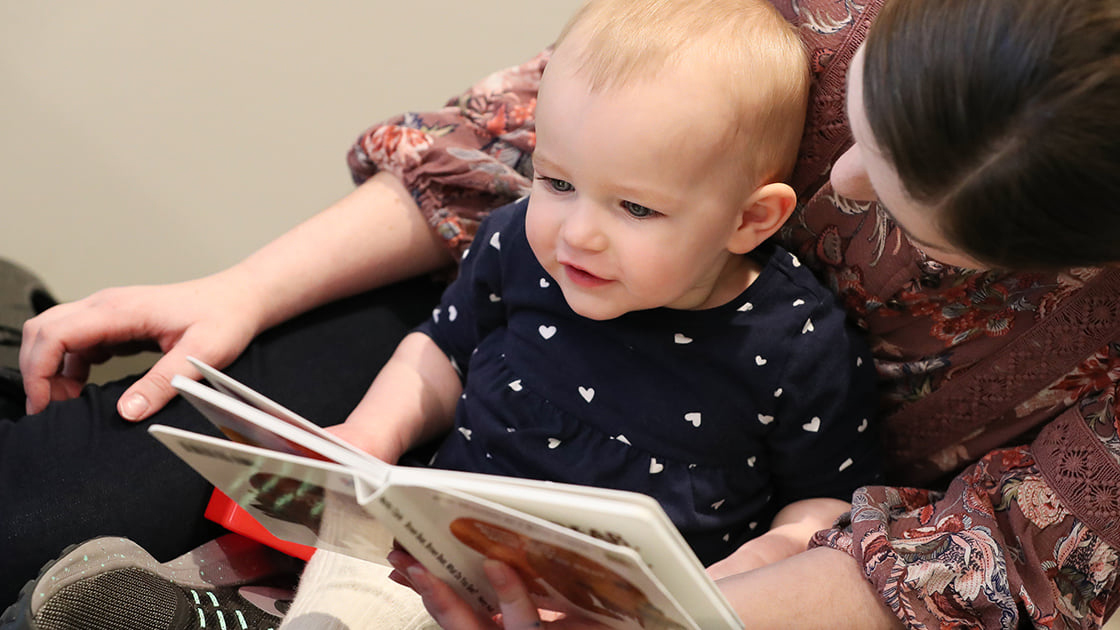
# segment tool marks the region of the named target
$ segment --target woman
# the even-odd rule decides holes
[[[830,628],[849,618],[860,628],[882,624],[1011,627],[1028,620],[1036,626],[1097,625],[1112,608],[1117,559],[1116,430],[1111,409],[1116,386],[1117,284],[1115,271],[1079,267],[1061,274],[1041,270],[1120,260],[1115,241],[1098,235],[1117,233],[1117,127],[1102,107],[1120,97],[1117,63],[1120,17],[1109,3],[899,2],[883,7],[862,49],[855,45],[878,7],[873,3],[837,37],[831,33],[815,45],[819,79],[803,167],[795,177],[807,205],[784,241],[826,276],[872,335],[883,384],[894,482],[942,489],[955,472],[980,459],[953,479],[944,498],[930,490],[871,488],[857,493],[849,523],[815,537],[815,549],[787,563],[724,580],[728,595],[750,627],[767,625],[767,613],[779,612],[775,625],[812,625],[814,615],[827,610]],[[834,106],[849,59],[847,109],[854,146],[837,159],[831,173],[832,189],[814,187],[811,178],[844,140]],[[461,609],[421,572],[412,574],[437,617],[448,627],[466,627]],[[798,6],[803,25],[828,23],[811,8]],[[513,617],[537,620],[515,597]],[[1092,218],[1070,223],[1068,207],[1086,211]],[[1030,274],[977,270],[992,268],[1038,269]],[[510,80],[524,90],[524,74]]]
[[[817,535],[814,549],[759,571],[725,577],[723,585],[748,625],[889,627],[893,625],[1011,627],[1028,620],[1038,627],[1097,627],[1116,605],[1117,435],[1113,415],[1120,306],[1115,272],[1099,268],[1022,272],[972,271],[948,265],[1055,268],[1120,261],[1108,235],[1120,232],[1110,216],[1120,167],[1115,158],[1117,14],[1107,0],[896,1],[890,6],[807,2],[781,7],[801,27],[813,55],[817,83],[801,161],[792,182],[806,204],[783,240],[831,283],[871,335],[882,380],[893,482],[927,489],[870,488],[855,495],[850,523]],[[123,416],[145,418],[171,397],[163,382],[190,353],[224,365],[259,331],[318,303],[438,267],[447,260],[440,243],[462,250],[482,212],[522,193],[532,141],[532,96],[545,56],[487,82],[435,115],[411,115],[371,129],[360,140],[350,162],[359,181],[381,170],[351,197],[219,277],[161,289],[116,291],[49,312],[29,324],[23,362],[31,410],[73,394],[85,364],[118,342],[155,338],[169,355],[120,399]],[[485,627],[413,569],[409,574],[447,627]],[[535,627],[534,610],[513,607],[506,627]],[[1014,169],[1007,159],[1037,157],[1041,171]],[[193,314],[174,310],[185,295],[200,296]],[[844,111],[845,79],[849,85],[850,132]],[[1070,224],[1067,206],[1089,217]],[[865,52],[855,54],[873,20]],[[832,163],[833,189],[824,181]]]

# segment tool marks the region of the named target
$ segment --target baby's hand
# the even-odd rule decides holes
[[[394,449],[386,448],[386,440],[379,440],[372,436],[369,431],[361,427],[358,423],[348,421],[341,424],[328,427],[325,430],[379,459],[388,463],[396,463],[400,456]]]

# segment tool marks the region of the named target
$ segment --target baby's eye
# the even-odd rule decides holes
[[[630,215],[636,218],[646,218],[657,214],[657,212],[645,206],[629,201],[623,201],[621,205]]]
[[[537,178],[553,191],[559,193],[565,193],[573,191],[574,187],[570,182],[560,179],[543,176],[538,176]]]

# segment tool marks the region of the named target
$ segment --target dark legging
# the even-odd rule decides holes
[[[14,420],[0,419],[0,609],[17,599],[18,589],[66,546],[102,535],[118,535],[134,540],[162,561],[169,560],[222,533],[220,528],[201,517],[212,488],[146,432],[152,422],[215,435],[215,429],[179,397],[148,421],[134,424],[121,419],[114,410],[118,397],[134,379],[126,379],[97,387],[86,387],[79,399],[53,404],[43,413]],[[416,280],[331,304],[275,328],[260,336],[226,372],[307,418],[324,425],[340,423],[355,406],[400,339],[429,313],[439,297],[439,287],[426,280]]]

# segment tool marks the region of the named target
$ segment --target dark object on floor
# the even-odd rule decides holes
[[[17,418],[24,414],[24,394],[18,360],[23,325],[26,320],[41,313],[57,303],[43,282],[35,274],[13,262],[0,258],[0,417]]]

